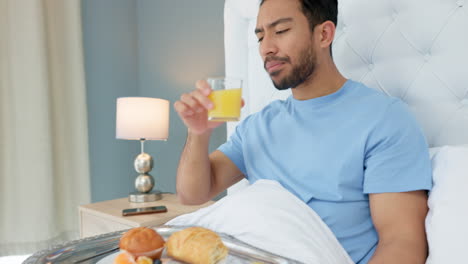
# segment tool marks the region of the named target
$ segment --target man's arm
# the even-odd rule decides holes
[[[428,210],[427,203],[427,196],[426,191],[411,191],[413,192],[395,193],[387,193],[369,194],[371,215],[379,237],[379,241],[374,255],[369,262],[369,264],[389,264],[393,263],[398,264],[424,264],[427,257],[427,243],[425,229],[425,219]]]
[[[208,155],[208,148],[211,131],[205,134],[199,135],[189,133],[186,144],[182,153],[177,173],[176,186],[178,196],[180,201],[184,204],[201,204],[206,202],[211,199],[224,190],[243,178],[243,174],[231,160],[222,152],[217,150]]]
[[[214,128],[218,127],[221,123],[208,121],[207,111],[213,108],[213,104],[208,97],[212,90],[207,81],[197,81],[195,90],[186,94],[182,94],[180,100],[174,103],[174,107],[188,129],[188,135],[186,144],[182,153],[177,172],[176,187],[179,200],[184,204],[201,204],[209,200],[228,187],[242,179],[243,175],[234,163],[225,155],[221,151],[216,151],[209,155],[208,154],[209,139]]]

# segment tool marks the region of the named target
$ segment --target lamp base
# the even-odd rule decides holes
[[[129,198],[129,202],[134,203],[153,202],[161,199],[162,197],[161,192],[159,191],[152,191],[154,192],[144,193],[136,192],[130,193]]]

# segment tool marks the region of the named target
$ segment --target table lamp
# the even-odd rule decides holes
[[[129,194],[129,202],[149,202],[158,200],[162,197],[159,191],[152,191],[154,184],[154,179],[149,173],[153,167],[153,160],[151,156],[144,152],[144,144],[146,140],[167,140],[169,127],[169,101],[161,99],[144,97],[122,97],[117,99],[116,122],[116,139],[140,140],[141,144],[141,153],[135,158],[134,165],[135,169],[139,174],[135,180],[135,187],[137,191]]]

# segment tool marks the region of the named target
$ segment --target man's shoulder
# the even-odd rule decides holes
[[[385,91],[380,89],[372,88],[363,83],[351,80],[349,80],[349,85],[353,87],[353,89],[358,96],[365,98],[369,100],[387,101],[394,99],[394,97],[389,96]]]
[[[391,106],[395,104],[400,107],[405,104],[402,100],[396,97],[389,95],[382,90],[375,89],[368,86],[360,82],[350,80],[350,84],[353,90],[353,98],[348,98],[353,102],[359,107],[369,110],[374,111],[377,115],[379,109],[383,112],[388,111]]]

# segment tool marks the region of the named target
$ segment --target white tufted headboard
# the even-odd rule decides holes
[[[468,0],[339,0],[339,12],[337,32],[333,46],[334,59],[340,71],[348,78],[362,82],[371,87],[400,98],[407,103],[422,127],[431,147],[468,143]],[[277,92],[263,68],[254,31],[259,4],[259,0],[225,0],[225,37],[226,75],[239,77],[245,80],[243,95],[247,105],[243,108],[242,118],[259,110],[274,99],[285,98],[289,95],[290,91]],[[236,124],[231,122],[228,126],[228,135],[231,134]]]

